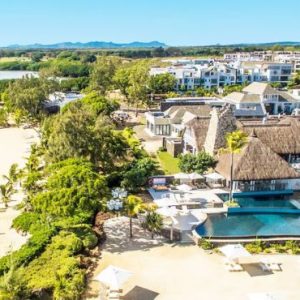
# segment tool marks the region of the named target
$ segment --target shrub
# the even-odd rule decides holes
[[[290,252],[295,255],[300,254],[300,248],[296,241],[286,241],[285,246],[288,251],[292,251]]]
[[[238,201],[237,203],[235,200],[229,200],[225,202],[225,205],[228,207],[239,207]]]
[[[255,242],[246,244],[245,247],[247,250],[248,251],[253,254],[257,254],[262,253],[265,247],[265,245],[261,242],[263,241],[257,240]]]
[[[30,232],[30,228],[31,228],[33,224],[35,224],[39,223],[40,219],[40,218],[39,214],[32,212],[24,212],[13,220],[13,225],[12,225],[17,231]]]
[[[198,243],[198,246],[205,250],[213,250],[214,248],[214,244],[208,240],[206,239],[200,239]]]
[[[78,260],[73,255],[82,250],[82,243],[78,237],[73,233],[62,231],[58,235],[53,237],[51,242],[47,247],[44,253],[25,267],[23,276],[28,284],[28,287],[33,294],[36,291],[49,291],[53,293],[54,299],[79,299],[80,296],[84,289],[85,283],[85,279],[84,270],[80,270]]]
[[[196,172],[202,174],[208,170],[210,168],[215,166],[216,162],[213,157],[209,154],[203,151],[201,152],[200,152],[196,155],[190,154],[190,153],[183,155],[180,156],[179,167],[182,172],[190,173],[191,172]]]
[[[76,234],[77,237],[80,238],[83,244],[83,247],[87,249],[92,249],[97,246],[98,242],[98,239],[96,235],[89,225],[82,224],[69,228],[69,232],[70,231]]]
[[[0,261],[0,275],[4,275],[4,272],[8,271],[8,270],[12,260],[16,268],[24,264],[28,264],[28,263],[42,252],[50,240],[52,236],[57,232],[53,227],[47,227],[43,226],[45,227],[41,227],[39,231],[35,231],[31,238],[30,238],[26,244],[25,244],[18,250],[1,258]]]

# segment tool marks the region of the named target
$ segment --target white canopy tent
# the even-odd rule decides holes
[[[105,269],[100,273],[100,274],[95,277],[95,279],[103,283],[112,289],[118,290],[121,288],[125,281],[127,281],[130,276],[132,276],[132,272],[126,271],[128,270],[123,269],[110,265]]]

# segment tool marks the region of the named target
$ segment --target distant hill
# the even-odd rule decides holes
[[[39,43],[28,45],[20,45],[18,44],[10,45],[4,48],[17,49],[78,49],[97,48],[101,49],[124,48],[151,48],[166,47],[167,45],[163,43],[157,41],[145,42],[141,42],[137,41],[129,43],[118,43],[99,41],[94,41],[85,43],[77,42],[66,42],[51,44],[37,44]]]

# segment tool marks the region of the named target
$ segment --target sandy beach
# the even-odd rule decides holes
[[[224,257],[218,253],[209,254],[195,245],[189,244],[169,244],[162,241],[155,242],[151,241],[148,234],[135,225],[135,237],[131,242],[128,238],[128,227],[124,218],[109,221],[106,225],[106,230],[108,237],[94,274],[98,274],[109,265],[113,265],[132,271],[133,275],[123,286],[123,299],[130,300],[200,300],[204,299],[217,300],[247,300],[250,293],[261,293],[272,292],[282,296],[286,300],[295,300],[300,299],[300,256],[292,255],[273,255],[272,258],[282,263],[282,272],[264,272],[256,265],[250,265],[241,272],[230,272],[226,270],[223,263]],[[91,281],[88,299],[97,299],[103,286],[97,281]]]
[[[12,128],[6,128],[4,129],[0,129],[0,182],[3,183],[3,175],[7,174],[11,165],[16,162],[20,167],[24,167],[26,159],[30,153],[30,144],[38,142],[38,135],[36,131],[32,129]],[[22,192],[18,192],[13,196],[8,208],[3,211],[4,205],[0,203],[1,212],[0,213],[0,256],[4,255],[11,250],[16,250],[22,246],[26,242],[28,237],[19,235],[14,229],[11,229],[12,220],[19,215],[19,211],[15,209],[15,206],[22,201],[23,196]]]

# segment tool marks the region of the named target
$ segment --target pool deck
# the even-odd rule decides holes
[[[107,239],[102,248],[102,252],[97,261],[93,276],[89,280],[89,286],[83,299],[95,300],[106,299],[100,295],[106,291],[95,278],[99,273],[109,265],[113,265],[131,271],[132,275],[122,286],[123,291],[122,300],[180,300],[184,299],[191,300],[207,299],[212,300],[249,300],[248,294],[265,292],[282,293],[286,300],[300,300],[299,284],[300,280],[300,258],[296,255],[282,255],[275,254],[262,256],[282,263],[282,272],[264,272],[255,265],[246,266],[243,272],[229,272],[224,265],[224,256],[216,253],[207,252],[195,245],[189,244],[171,244],[159,239],[151,240],[150,234],[141,229],[134,219],[134,239],[129,239],[129,220],[123,217],[116,220],[108,220],[105,225]]]

